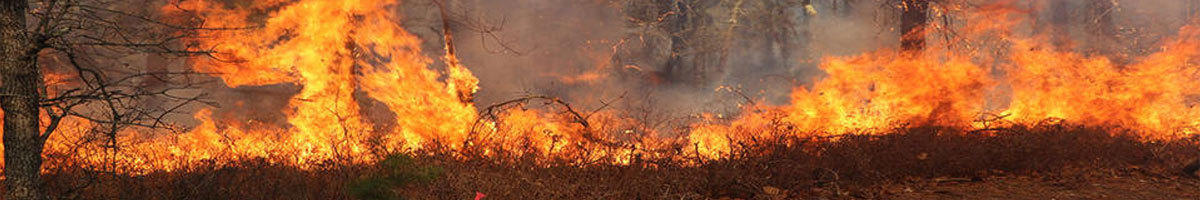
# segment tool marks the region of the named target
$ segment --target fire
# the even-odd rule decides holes
[[[433,61],[421,55],[420,40],[397,25],[394,9],[398,3],[390,0],[332,1],[315,0],[297,1],[257,1],[235,5],[203,0],[188,0],[163,8],[164,13],[201,19],[205,27],[251,27],[244,30],[210,32],[194,41],[217,52],[214,58],[198,58],[191,60],[192,67],[201,72],[213,73],[231,87],[282,84],[294,84],[303,88],[289,100],[286,110],[262,112],[284,112],[289,126],[279,127],[225,119],[205,108],[193,116],[202,123],[184,133],[159,133],[155,130],[124,130],[117,139],[123,148],[118,152],[104,154],[105,148],[95,148],[100,154],[77,154],[86,164],[101,164],[114,160],[123,161],[128,170],[179,169],[198,161],[213,160],[219,162],[257,158],[302,166],[329,160],[356,162],[373,160],[372,151],[383,149],[393,151],[416,148],[427,142],[438,142],[454,147],[466,140],[477,113],[469,98],[478,88],[478,80],[450,54],[444,58],[448,64],[444,73],[430,67]],[[396,116],[394,124],[380,131],[362,116],[363,111],[355,95],[357,91],[383,104]],[[62,130],[49,144],[63,143],[67,140],[92,137],[87,130]],[[71,127],[90,127],[79,123]],[[52,146],[49,151],[65,149]]]
[[[182,1],[178,8],[199,13],[207,26],[224,27],[262,27],[241,31],[217,32],[197,40],[220,51],[216,59],[199,58],[193,61],[196,70],[215,73],[231,87],[255,85],[294,84],[303,88],[293,97],[284,111],[291,127],[276,129],[233,121],[226,121],[205,109],[195,115],[203,123],[189,132],[171,138],[169,153],[160,156],[189,161],[212,159],[268,157],[284,158],[276,161],[301,165],[333,159],[356,161],[370,161],[372,152],[419,148],[428,143],[437,143],[458,149],[468,138],[478,114],[470,98],[478,89],[478,81],[466,67],[462,66],[449,48],[444,60],[447,65],[444,70],[432,69],[433,60],[421,55],[420,40],[399,27],[394,9],[399,2],[385,0],[333,1],[308,0],[295,2],[279,1],[257,1],[248,5],[230,6],[206,1]],[[530,111],[511,111],[505,113],[507,126],[519,130],[565,134],[557,123],[540,118]],[[355,96],[355,92],[361,92],[371,99],[383,103],[396,118],[387,130],[375,130],[374,123],[366,120]],[[504,142],[530,139],[542,150],[549,150],[553,139],[526,131],[488,133]],[[264,14],[249,11],[267,9],[279,6],[277,11]],[[166,12],[180,12],[171,6]],[[146,149],[134,151],[159,152]]]
[[[210,32],[194,41],[219,52],[214,58],[192,58],[193,69],[214,74],[230,87],[290,84],[302,87],[281,112],[286,114],[288,125],[281,127],[231,120],[204,108],[193,116],[201,123],[182,133],[159,133],[154,130],[127,129],[110,143],[125,147],[118,152],[103,148],[75,148],[96,138],[89,135],[92,125],[80,119],[69,119],[48,144],[47,152],[78,157],[80,162],[101,166],[117,161],[131,170],[175,170],[206,160],[222,162],[258,158],[301,166],[324,161],[370,162],[377,153],[418,149],[435,142],[451,149],[466,149],[468,145],[487,145],[509,150],[528,150],[541,157],[570,156],[563,152],[586,154],[571,159],[589,159],[602,155],[625,158],[682,143],[688,156],[715,158],[728,154],[739,144],[757,138],[777,136],[826,136],[849,133],[877,133],[896,126],[945,126],[973,128],[982,114],[993,113],[1012,123],[1032,123],[1051,118],[1086,125],[1122,127],[1141,131],[1149,139],[1165,139],[1194,133],[1200,113],[1193,103],[1200,94],[1200,77],[1192,59],[1200,55],[1200,29],[1184,27],[1177,38],[1164,44],[1160,52],[1124,64],[1100,56],[1057,51],[1039,37],[1018,37],[1012,29],[1020,24],[1011,13],[1020,11],[1003,6],[982,6],[970,19],[982,22],[959,29],[964,38],[988,38],[1009,44],[996,47],[963,49],[934,45],[920,54],[886,49],[850,56],[825,58],[819,66],[826,74],[809,86],[794,86],[788,106],[750,105],[734,120],[706,115],[697,123],[687,126],[681,141],[673,140],[618,114],[602,112],[588,117],[589,125],[553,109],[509,109],[496,114],[496,119],[482,118],[471,97],[479,88],[479,80],[451,53],[446,53],[444,68],[434,67],[436,61],[422,55],[421,40],[397,25],[397,2],[389,0],[302,1],[268,0],[232,5],[206,0],[190,0],[162,9],[166,14],[193,16],[209,27],[251,27],[244,30]],[[396,118],[387,126],[379,126],[362,113],[361,96],[382,103]],[[570,80],[591,82],[608,76],[590,72]],[[49,74],[46,83],[64,79],[64,75]],[[630,159],[618,159],[611,162],[626,163]]]
[[[478,81],[450,54],[445,59],[451,64],[444,73],[428,68],[432,61],[421,55],[419,39],[403,30],[395,21],[395,1],[372,0],[352,1],[314,1],[297,2],[257,1],[243,8],[231,8],[206,1],[182,1],[180,7],[186,10],[196,10],[214,26],[235,27],[258,26],[263,28],[246,31],[218,32],[200,41],[217,47],[216,52],[223,52],[218,59],[200,59],[195,63],[198,70],[217,73],[229,86],[262,85],[289,83],[304,88],[292,98],[286,111],[291,129],[267,131],[199,116],[206,121],[202,127],[182,136],[182,141],[201,143],[210,142],[213,132],[232,138],[234,144],[243,143],[252,151],[237,150],[252,156],[267,156],[265,151],[255,149],[264,146],[279,146],[301,151],[294,159],[298,164],[341,156],[360,157],[369,150],[367,139],[388,146],[413,148],[424,142],[436,140],[448,144],[461,144],[477,114],[472,105],[461,97],[475,93]],[[353,96],[356,91],[364,92],[367,96],[384,104],[398,117],[390,130],[372,130],[373,126],[361,116],[362,109]],[[282,7],[272,12],[259,24],[254,24],[252,14],[244,10],[264,9],[273,6]],[[283,135],[277,140],[252,139],[262,135]],[[213,130],[212,123],[233,125],[222,130]],[[186,146],[211,147],[211,143]]]
[[[1020,49],[1033,49],[1013,55],[1014,66],[1007,66],[1012,90],[1012,104],[1007,112],[1021,120],[1035,120],[1047,118],[1060,118],[1093,125],[1115,125],[1153,132],[1153,137],[1167,137],[1173,134],[1191,134],[1196,126],[1198,110],[1191,101],[1195,99],[1200,81],[1194,61],[1200,50],[1196,39],[1200,39],[1200,32],[1193,27],[1185,27],[1178,38],[1164,45],[1161,51],[1126,65],[1119,65],[1104,57],[1087,57],[1073,53],[1051,52],[1025,41],[1018,41],[1014,47]]]
[[[692,130],[693,143],[703,144],[695,152],[711,158],[730,153],[729,144],[770,136],[765,133],[783,132],[787,135],[827,136],[851,133],[878,133],[887,128],[909,126],[944,126],[974,128],[981,115],[991,113],[1008,123],[1038,123],[1047,119],[1062,119],[1068,123],[1095,126],[1120,127],[1139,131],[1146,139],[1170,139],[1195,133],[1199,108],[1193,103],[1200,94],[1200,78],[1193,59],[1200,55],[1200,31],[1193,27],[1183,27],[1175,39],[1163,44],[1161,51],[1129,63],[1116,63],[1104,55],[1085,55],[1054,50],[1042,37],[1024,37],[1014,35],[1012,29],[1021,19],[1013,15],[1021,11],[1002,4],[982,6],[968,17],[977,22],[958,30],[968,38],[996,39],[1009,44],[994,50],[1008,54],[1000,56],[990,55],[981,48],[964,51],[941,47],[929,47],[922,56],[888,49],[847,57],[827,57],[819,67],[828,74],[809,88],[798,87],[791,93],[791,105],[765,108],[759,106],[747,108],[748,115],[727,124],[704,125]],[[787,123],[771,122],[781,119]],[[771,112],[785,112],[782,116]]]

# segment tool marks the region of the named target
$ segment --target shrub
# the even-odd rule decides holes
[[[403,199],[393,191],[393,189],[408,186],[412,184],[427,183],[434,180],[441,175],[443,170],[439,167],[418,165],[412,157],[402,154],[393,154],[377,164],[378,171],[367,176],[354,181],[349,184],[348,189],[351,196],[357,199],[386,200]]]

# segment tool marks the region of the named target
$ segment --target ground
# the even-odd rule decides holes
[[[1144,174],[1140,172],[1116,172],[1071,176],[1048,176],[1036,177],[1024,176],[996,177],[974,182],[950,182],[928,181],[905,185],[892,186],[887,188],[888,199],[1200,199],[1200,183],[1197,179],[1174,176],[1164,176],[1156,174]]]

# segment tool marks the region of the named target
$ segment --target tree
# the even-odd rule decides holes
[[[758,51],[768,56],[762,57],[764,65],[770,67],[791,67],[795,64],[796,56],[808,55],[807,48],[802,48],[802,43],[806,43],[812,40],[808,27],[812,17],[816,14],[810,0],[765,0],[763,1],[752,1],[739,10],[746,10],[734,17],[742,17],[746,26],[740,36],[761,43],[755,46],[765,49]],[[733,49],[728,49],[723,53],[727,54]],[[726,44],[728,48],[734,44]],[[724,63],[728,59],[724,59],[720,62]],[[729,38],[735,38],[732,34]],[[729,28],[737,28],[733,26]]]
[[[635,32],[628,38],[635,38],[645,44],[629,49],[631,56],[617,56],[613,60],[619,64],[635,62],[650,62],[639,67],[639,74],[648,74],[648,79],[654,82],[682,84],[693,86],[709,84],[715,75],[721,73],[720,52],[723,46],[719,41],[724,40],[721,31],[715,26],[711,15],[707,10],[718,5],[721,1],[713,0],[697,0],[693,1],[673,0],[660,0],[640,1],[625,1],[622,11],[627,17],[627,23]],[[643,67],[652,67],[649,69],[640,69]]]
[[[3,137],[5,168],[4,172],[7,191],[5,199],[41,199],[39,170],[42,162],[41,153],[44,141],[39,131],[39,101],[37,88],[41,83],[41,76],[36,65],[36,53],[33,38],[26,30],[26,13],[28,3],[18,0],[0,0],[0,85],[0,107],[4,112]]]
[[[0,0],[0,102],[0,107],[3,111],[4,183],[7,190],[4,199],[45,199],[40,176],[43,149],[48,139],[64,119],[88,121],[95,125],[90,133],[110,138],[102,146],[116,148],[115,138],[124,128],[137,127],[155,129],[176,127],[163,120],[166,116],[176,113],[185,105],[202,101],[205,94],[198,92],[186,92],[206,82],[190,70],[171,70],[166,67],[139,68],[120,64],[119,58],[134,54],[145,54],[149,56],[187,56],[206,55],[209,51],[197,51],[198,47],[185,44],[182,40],[202,31],[218,31],[226,28],[204,28],[195,25],[204,22],[190,19],[175,23],[156,19],[157,8],[146,2],[121,2],[90,0]],[[50,86],[42,80],[46,73],[58,74],[67,78]],[[122,8],[118,5],[137,5],[141,7]]]

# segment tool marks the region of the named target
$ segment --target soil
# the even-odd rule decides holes
[[[1052,176],[1036,177],[1026,176],[994,177],[977,181],[964,181],[944,179],[927,180],[917,183],[887,187],[882,198],[889,199],[1200,199],[1200,179],[1182,176],[1164,175],[1134,172],[1117,172],[1113,173],[1097,173],[1062,176]]]

